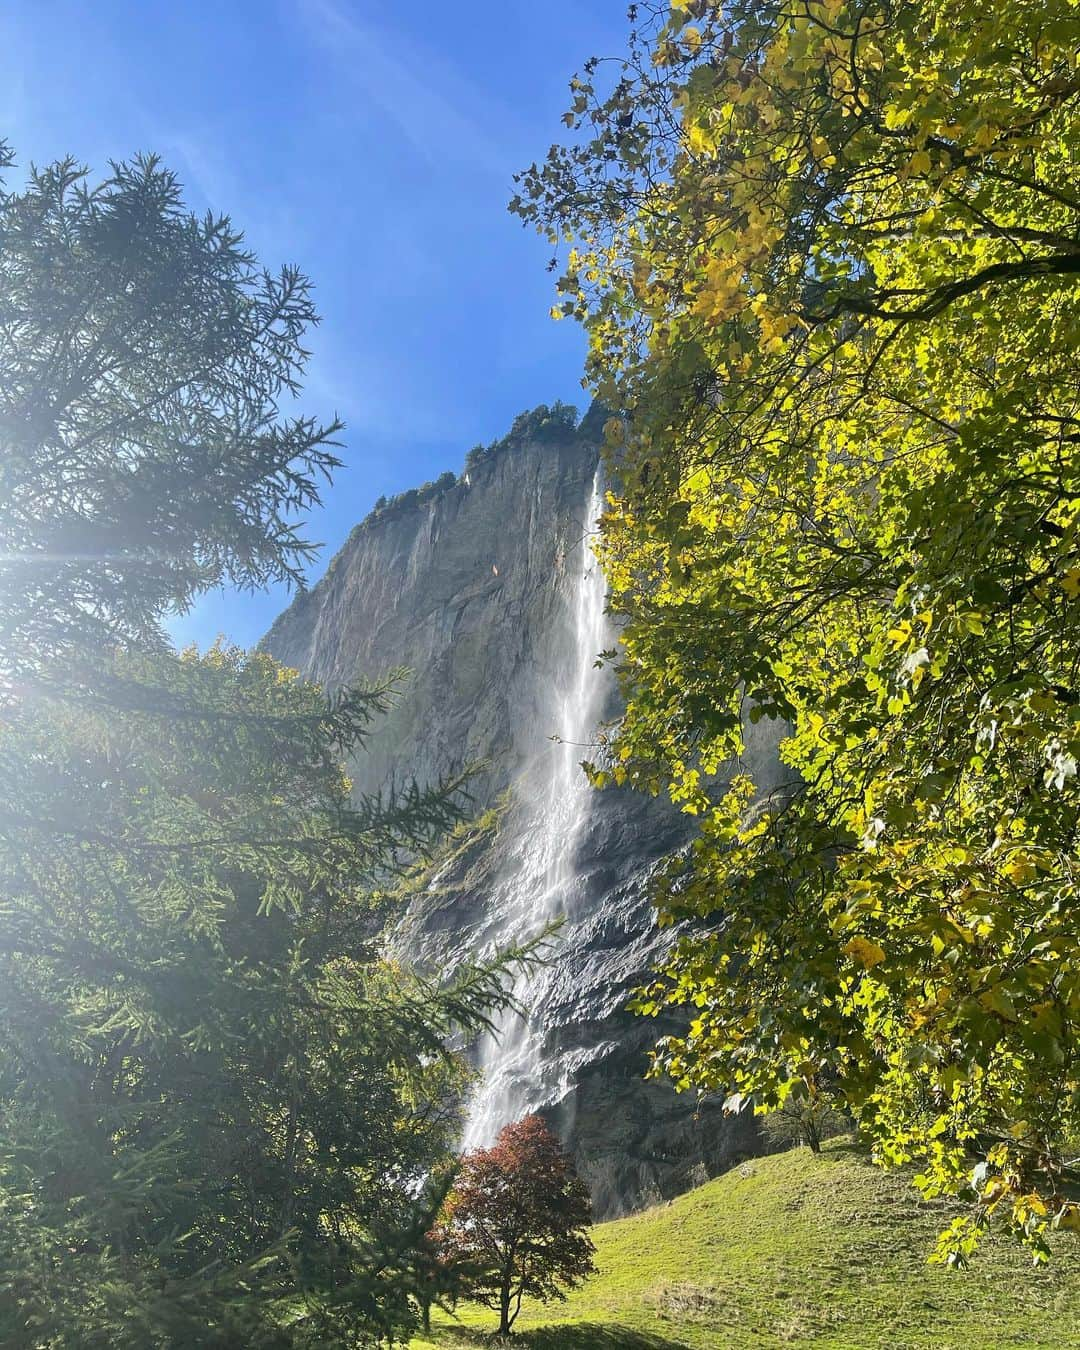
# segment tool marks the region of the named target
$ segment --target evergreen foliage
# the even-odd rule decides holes
[[[174,179],[150,159],[119,166],[95,188],[69,162],[49,167],[0,203],[0,569],[0,1343],[14,1348],[359,1346],[399,1334],[415,1322],[408,1258],[433,1219],[419,1183],[452,1145],[462,1071],[445,1047],[451,1034],[476,1034],[508,1002],[497,967],[464,968],[444,987],[389,965],[378,953],[376,892],[460,818],[462,781],[355,799],[340,763],[362,752],[371,721],[390,706],[397,680],[328,697],[262,655],[221,648],[178,656],[165,643],[161,619],[215,583],[296,579],[308,550],[293,517],[317,500],[317,476],[332,468],[331,426],[281,416],[277,404],[298,389],[304,328],[314,317],[301,274],[264,274],[226,221],[187,216]]]
[[[458,1119],[449,1105],[461,1078],[442,1046],[453,1029],[476,1033],[503,999],[495,972],[471,970],[442,990],[378,959],[378,917],[363,897],[398,856],[423,848],[456,817],[455,785],[353,803],[336,758],[359,748],[370,719],[388,706],[389,688],[353,692],[334,705],[263,656],[217,649],[205,656],[119,658],[106,679],[38,691],[11,709],[3,745],[3,1050],[4,1344],[235,1344],[240,1332],[284,1344],[317,1326],[322,1344],[351,1343],[345,1334],[408,1325],[410,1314],[395,1245],[413,1222],[413,1197],[426,1171],[451,1147]]]
[[[160,616],[222,581],[248,588],[282,580],[298,583],[313,548],[298,533],[296,517],[318,501],[318,484],[337,463],[332,450],[339,423],[279,414],[280,403],[296,394],[306,355],[302,336],[316,318],[306,277],[290,266],[275,275],[261,269],[227,218],[189,215],[174,176],[150,156],[118,165],[98,184],[70,159],[33,172],[25,189],[0,191],[0,660],[22,668],[74,643],[163,645]],[[10,164],[11,154],[0,145],[0,165]]]

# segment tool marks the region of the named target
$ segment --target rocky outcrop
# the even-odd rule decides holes
[[[275,656],[330,689],[404,665],[413,671],[405,693],[352,770],[360,792],[414,777],[430,781],[467,763],[484,762],[472,785],[480,824],[457,837],[414,896],[393,940],[410,961],[443,972],[464,955],[532,932],[545,913],[534,855],[544,799],[535,789],[549,772],[559,713],[551,691],[565,689],[581,645],[574,632],[574,594],[588,565],[589,501],[599,458],[595,439],[558,420],[519,436],[473,463],[461,479],[421,501],[401,502],[359,526],[318,585],[278,618],[264,644]],[[591,1185],[597,1215],[610,1216],[675,1193],[725,1168],[757,1147],[751,1120],[735,1119],[643,1079],[648,1047],[663,1028],[625,1013],[628,995],[662,955],[664,942],[648,905],[648,882],[663,858],[686,842],[685,821],[664,804],[626,792],[590,793],[568,838],[557,898],[564,923],[554,941],[553,958],[521,993],[534,1011],[503,1076],[503,1113],[542,1109],[573,1147],[579,1170]],[[773,751],[764,739],[755,754],[765,764]]]
[[[411,671],[406,694],[378,729],[355,768],[358,787],[368,788],[410,776],[425,783],[467,764],[484,764],[471,788],[480,809],[518,778],[548,746],[548,693],[566,660],[566,590],[571,572],[582,564],[587,536],[586,504],[598,457],[597,449],[567,427],[541,438],[504,445],[468,468],[455,484],[426,502],[378,513],[359,526],[332,561],[325,577],[278,618],[262,644],[276,657],[329,689],[405,667]]]

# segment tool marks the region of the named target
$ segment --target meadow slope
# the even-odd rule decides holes
[[[926,1256],[949,1211],[938,1205],[922,1204],[907,1177],[881,1172],[845,1141],[832,1141],[818,1157],[803,1148],[751,1162],[669,1203],[594,1228],[599,1274],[562,1304],[523,1307],[514,1340],[535,1350],[769,1350],[773,1347],[805,1346],[833,1350],[1066,1350],[1080,1346],[1080,1241],[1062,1234],[1055,1242],[1055,1260],[1036,1270],[1024,1250],[1006,1239],[988,1239],[970,1269],[955,1272],[926,1264]],[[413,1346],[446,1350],[481,1342],[495,1325],[494,1313],[462,1305],[454,1318],[436,1311],[432,1338],[414,1341]]]

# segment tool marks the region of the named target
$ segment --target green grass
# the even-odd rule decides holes
[[[953,1271],[927,1265],[926,1256],[949,1211],[921,1203],[908,1178],[881,1172],[845,1141],[834,1141],[817,1157],[804,1148],[751,1162],[676,1200],[593,1229],[599,1273],[564,1303],[524,1306],[513,1339],[535,1350],[745,1350],[800,1346],[850,1350],[990,1350],[1080,1347],[1080,1241],[1063,1234],[1055,1243],[1055,1256],[1049,1267],[1034,1269],[1026,1252],[1008,1239],[987,1239],[969,1270]],[[414,1341],[412,1346],[460,1350],[482,1341],[498,1321],[489,1311],[466,1305],[455,1318],[435,1312],[432,1339]]]

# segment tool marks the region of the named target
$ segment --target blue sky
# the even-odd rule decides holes
[[[229,212],[264,263],[297,262],[313,279],[323,322],[316,334],[303,406],[313,413],[346,419],[344,466],[307,533],[326,545],[314,575],[376,499],[459,467],[466,449],[504,433],[516,412],[541,402],[587,400],[579,385],[584,343],[575,325],[552,323],[548,247],[506,212],[513,172],[539,157],[560,132],[569,78],[588,56],[620,53],[626,35],[625,0],[423,0],[410,6],[352,0],[8,0],[0,5],[0,127],[23,165],[71,153],[94,167],[141,150],[155,150],[178,172],[193,208]],[[213,594],[173,626],[178,640],[208,642],[219,632],[244,644],[257,640],[287,599],[280,594]]]

